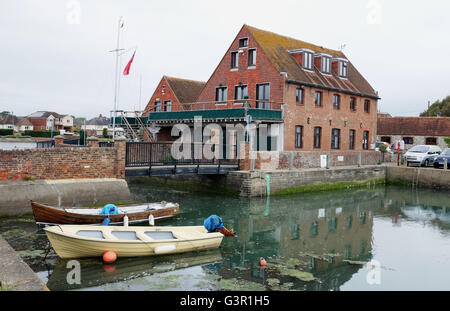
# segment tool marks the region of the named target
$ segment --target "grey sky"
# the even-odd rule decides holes
[[[138,47],[130,75],[121,77],[120,100],[119,109],[139,109],[139,76],[143,80],[141,108],[144,108],[162,76],[166,75],[206,81],[210,76],[244,23],[256,27],[335,49],[345,43],[344,53],[382,97],[380,110],[396,115],[416,115],[425,110],[429,100],[433,102],[450,94],[450,39],[449,1],[321,0],[310,1],[296,0],[219,1],[211,0],[184,1],[178,0],[155,1],[148,0],[0,0],[0,60],[0,111],[7,110],[19,115],[26,115],[38,110],[48,110],[92,118],[100,113],[108,115],[113,106],[115,55],[107,52],[115,48],[118,17],[122,15],[125,21],[122,44],[124,48]],[[122,57],[121,72],[131,56],[131,51]],[[80,15],[76,14],[76,4],[80,6]]]

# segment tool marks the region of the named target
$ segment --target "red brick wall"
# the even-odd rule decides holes
[[[125,166],[125,141],[112,148],[65,148],[43,149],[36,149],[5,151],[0,150],[0,181],[6,181],[23,180],[24,178],[37,179],[73,179],[88,178],[117,178],[121,177]]]
[[[256,99],[256,84],[263,83],[270,83],[270,101],[273,102],[281,103],[283,99],[284,83],[284,76],[279,73],[272,64],[264,53],[259,45],[251,35],[244,27],[237,36],[214,72],[208,81],[204,89],[198,98],[198,102],[208,102],[215,101],[216,88],[220,85],[228,87],[227,100],[233,100],[235,96],[235,87],[241,83],[248,86],[248,95],[249,99]],[[241,49],[245,52],[239,55],[239,65],[237,71],[231,71],[231,52],[239,51],[239,38],[249,38],[248,48]],[[248,50],[256,47],[256,68],[252,69],[248,69]],[[223,109],[225,106],[217,106],[217,108]],[[210,109],[214,109],[215,105],[211,105]]]
[[[286,93],[284,115],[284,151],[311,151],[318,150],[313,147],[314,137],[314,127],[318,126],[322,127],[321,150],[331,150],[331,131],[335,128],[340,129],[340,150],[349,150],[349,130],[352,129],[356,131],[355,142],[355,150],[362,150],[363,131],[369,131],[369,148],[371,143],[376,142],[377,114],[377,102],[369,98],[371,105],[369,113],[364,112],[364,98],[347,94],[308,87],[304,87],[304,105],[298,105],[296,102],[296,90],[299,86],[291,84],[286,84]],[[295,126],[303,125],[303,148],[295,148]],[[315,91],[322,91],[322,107],[315,107]],[[340,109],[333,108],[333,94],[340,94]],[[350,111],[350,97],[356,98],[356,111]]]
[[[28,118],[29,120],[33,125],[33,129],[37,131],[42,130],[46,130],[47,119],[45,118]]]
[[[182,110],[180,106],[179,102],[170,86],[165,77],[163,77],[145,108],[143,116],[148,116],[148,111],[154,107],[155,102],[158,97],[161,102],[161,106],[162,112],[164,107],[164,102],[170,100],[172,101],[172,111],[175,111]],[[164,95],[163,92],[163,85],[164,87]]]

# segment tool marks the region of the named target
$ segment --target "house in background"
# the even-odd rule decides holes
[[[33,125],[29,119],[25,117],[19,117],[18,127],[18,131],[21,133],[28,130],[34,130],[34,126]]]
[[[158,130],[156,130],[157,134],[156,136],[158,141],[169,141],[173,140],[170,134],[173,123],[171,119],[172,114],[169,112],[180,112],[177,114],[182,114],[182,111],[196,110],[198,108],[194,104],[204,87],[206,83],[204,82],[172,77],[163,76],[144,111],[143,117],[147,117],[151,112],[158,112],[160,117],[160,121],[164,120],[164,116],[163,112],[168,112],[166,122],[158,122],[158,128],[154,125],[152,126]]]
[[[18,123],[19,125],[19,118],[14,115],[10,114],[0,114],[0,129],[11,129],[15,132],[18,132],[19,130]]]
[[[405,143],[405,148],[408,149],[416,145],[436,145],[443,149],[449,147],[443,138],[450,137],[450,117],[379,117],[377,123],[377,140],[389,143],[390,144],[403,140]]]
[[[27,117],[32,124],[33,124],[34,130],[51,130],[53,123],[53,130],[58,131],[73,132],[73,128],[74,124],[73,125],[74,118],[69,115],[62,115],[58,113],[54,112],[44,111],[38,111],[32,114]]]
[[[199,87],[200,93],[193,104],[185,107],[180,105],[182,111],[174,110],[174,97],[168,91],[169,80],[163,78],[147,107],[148,122],[162,128],[157,138],[174,140],[168,134],[168,130],[173,124],[183,123],[193,127],[194,116],[201,116],[204,122],[220,124],[224,133],[227,125],[245,125],[250,120],[260,125],[265,125],[269,134],[266,150],[293,151],[338,150],[368,150],[376,138],[378,94],[365,79],[342,52],[244,25],[241,29],[215,70],[203,88]],[[239,144],[237,136],[225,137],[225,144]],[[175,96],[181,98],[185,90]],[[171,101],[171,105],[164,104],[165,101]]]

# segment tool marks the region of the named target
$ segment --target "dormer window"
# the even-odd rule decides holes
[[[313,53],[311,52],[306,51],[304,52],[303,53],[303,64],[302,64],[304,69],[312,70],[313,58]]]
[[[338,73],[339,77],[346,78],[347,78],[347,72],[348,66],[347,61],[342,61],[341,59],[338,63]]]
[[[321,69],[322,73],[329,74],[331,73],[331,57],[327,56],[322,56]]]

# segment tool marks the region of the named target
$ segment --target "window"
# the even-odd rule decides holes
[[[356,131],[354,130],[349,130],[349,148],[350,150],[354,150],[355,148],[355,135]]]
[[[248,98],[248,89],[247,85],[240,85],[235,87],[235,100],[241,100],[247,98]],[[235,104],[243,104],[243,102],[235,102]]]
[[[164,111],[168,112],[172,111],[172,101],[168,100],[170,101],[165,101],[164,104]]]
[[[270,84],[266,83],[268,84],[257,84],[256,87],[256,99],[257,101],[256,106],[257,108],[266,109],[270,109]]]
[[[308,52],[304,52],[303,55],[303,68],[307,69],[312,70],[313,57],[313,53]]]
[[[338,75],[341,77],[346,78],[347,76],[347,62],[345,61],[339,61],[338,71],[339,69]]]
[[[302,105],[304,104],[303,97],[303,89],[301,88],[297,88],[296,91],[296,103]]]
[[[315,91],[315,106],[321,107],[322,105],[322,92],[317,91],[316,93]]]
[[[356,98],[352,97],[350,99],[350,110],[352,111],[356,111]]]
[[[215,101],[216,99],[216,104],[226,104],[227,100],[227,87],[217,87],[216,90],[216,94]]]
[[[320,70],[324,73],[328,73],[327,74],[331,73],[331,58],[326,56],[322,56],[322,70]]]
[[[333,107],[336,109],[340,109],[340,96],[336,94],[334,94],[333,97]]]
[[[239,48],[243,48],[248,47],[248,38],[243,38],[239,39]]]
[[[366,113],[370,113],[370,102],[369,100],[365,100],[364,103],[364,110]]]
[[[389,144],[391,144],[391,137],[389,136],[382,136],[381,138],[381,142],[385,142]]]
[[[314,148],[320,148],[321,144],[321,127],[315,127],[314,130]]]
[[[256,49],[252,49],[248,50],[248,67],[255,66],[256,66]]]
[[[339,149],[340,145],[340,129],[332,129],[331,145],[331,149]]]
[[[303,136],[303,126],[296,126],[295,131],[295,147],[298,148],[302,148]]]
[[[369,144],[369,131],[364,131],[363,134],[363,150],[368,150]]]
[[[437,145],[437,139],[434,137],[427,137],[425,140],[426,145]]]
[[[161,101],[157,100],[156,102],[155,100],[155,112],[161,112]]]
[[[403,137],[403,140],[405,144],[412,144],[414,143],[414,139],[411,137]]]
[[[237,69],[238,67],[238,62],[239,56],[238,52],[232,52],[231,55],[231,69]]]

